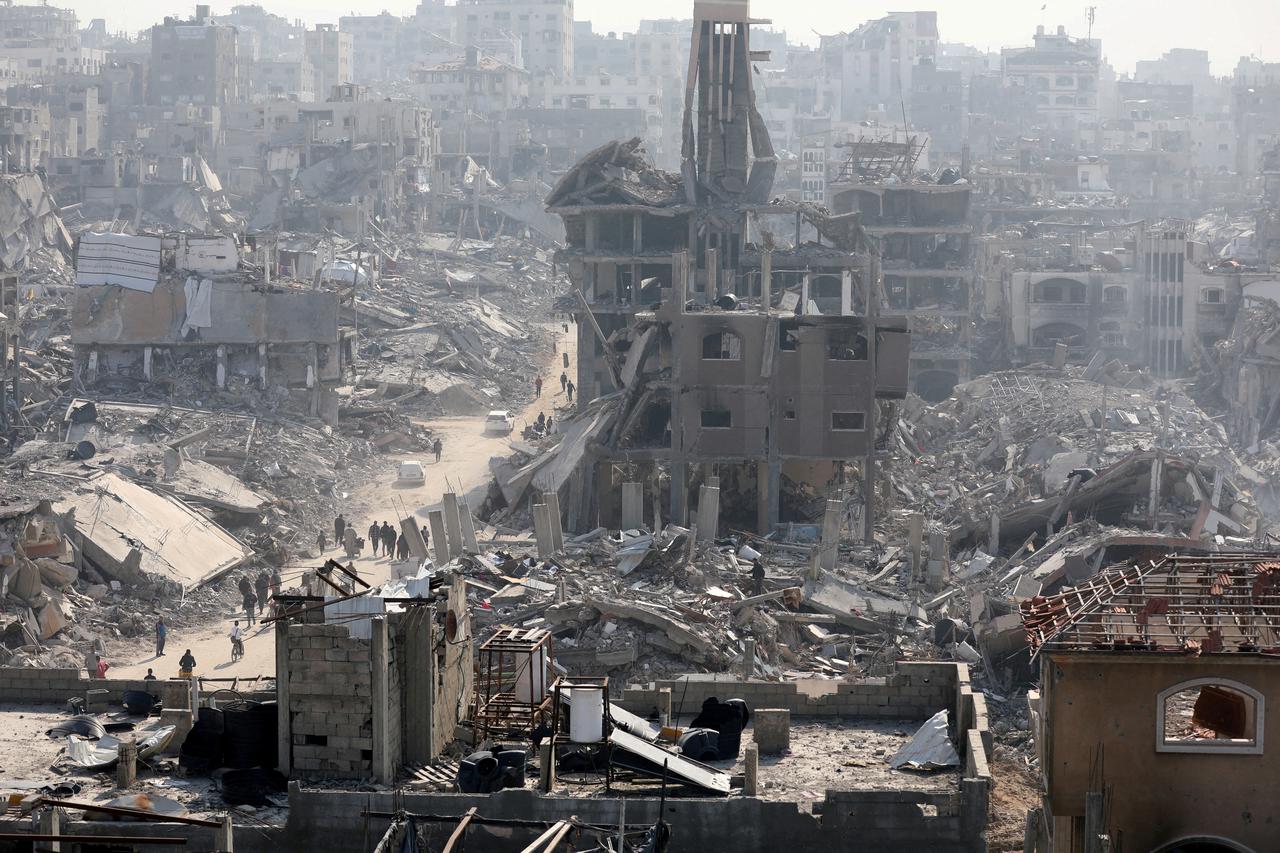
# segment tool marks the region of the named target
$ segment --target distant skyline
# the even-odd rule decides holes
[[[1052,31],[1061,23],[1073,37],[1087,35],[1087,7],[1092,4],[1097,10],[1093,36],[1102,39],[1106,57],[1119,72],[1131,72],[1137,60],[1158,58],[1167,49],[1178,47],[1208,50],[1217,76],[1230,75],[1241,55],[1280,62],[1280,48],[1271,37],[1280,32],[1280,3],[1275,0],[1229,0],[1209,6],[1178,0],[1129,0],[1062,2],[1039,0],[940,0],[915,4],[864,5],[837,0],[753,0],[753,15],[770,19],[795,42],[816,43],[818,33],[830,34],[848,30],[895,9],[937,10],[942,40],[965,43],[988,50],[1029,44],[1038,24]],[[685,18],[691,15],[693,0],[650,0],[644,3],[628,3],[617,0],[575,0],[575,17],[592,22],[596,32],[632,32],[641,18]],[[85,25],[93,17],[106,17],[111,30],[135,31],[162,20],[165,15],[190,16],[196,3],[175,3],[170,0],[141,0],[120,7],[97,0],[51,0],[51,4],[73,7]],[[354,13],[352,0],[279,0],[260,0],[269,11],[310,24],[337,21],[340,16]],[[398,15],[413,15],[416,0],[391,1],[384,5],[359,7],[359,14],[376,14],[384,9]],[[242,0],[210,3],[215,13],[225,12]]]

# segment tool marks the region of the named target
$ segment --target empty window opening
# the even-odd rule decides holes
[[[714,429],[731,428],[732,424],[731,412],[727,410],[703,410],[701,413],[701,425],[703,428]]]
[[[1207,304],[1222,304],[1224,301],[1224,290],[1220,288],[1207,288],[1202,291],[1202,301]]]
[[[797,417],[796,410],[793,409],[789,409],[784,412],[784,420],[796,420]]]
[[[1223,680],[1199,679],[1174,686],[1160,694],[1158,704],[1160,732],[1157,750],[1167,752],[1230,752],[1248,754],[1262,754],[1263,739],[1264,699],[1260,693],[1242,684]]]
[[[702,359],[707,360],[725,360],[736,361],[741,359],[741,338],[732,332],[719,332],[706,335],[703,339],[702,346]]]
[[[1104,289],[1104,302],[1112,304],[1124,304],[1127,300],[1127,291],[1125,287],[1113,285],[1109,286]]]
[[[847,330],[831,332],[828,337],[827,356],[828,360],[845,361],[859,361],[867,359],[868,349],[866,336],[861,333]]]
[[[832,412],[831,418],[833,431],[862,431],[865,427],[865,414],[861,412]]]

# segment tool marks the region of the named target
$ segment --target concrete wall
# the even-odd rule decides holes
[[[1056,818],[1083,817],[1091,770],[1100,754],[1105,756],[1103,784],[1113,792],[1109,798],[1110,830],[1123,833],[1125,850],[1148,851],[1181,838],[1205,836],[1227,839],[1256,851],[1276,849],[1276,827],[1280,822],[1280,775],[1275,771],[1274,745],[1264,742],[1265,752],[1259,755],[1156,752],[1158,693],[1191,678],[1218,678],[1243,683],[1267,697],[1262,727],[1267,740],[1280,736],[1280,702],[1270,702],[1280,687],[1280,669],[1274,660],[1226,654],[1195,657],[1142,654],[1081,654],[1048,654],[1042,670],[1041,726],[1038,748],[1042,750],[1050,804]]]
[[[345,627],[328,625],[295,624],[288,626],[288,729],[291,741],[290,767],[299,775],[344,778],[367,778],[373,775],[373,715],[371,649],[370,641],[351,638]]]
[[[164,708],[190,708],[190,686],[187,680],[157,680],[153,682],[118,679],[89,680],[82,669],[45,669],[0,667],[0,700],[22,704],[63,704],[70,698],[77,696],[83,698],[87,689],[105,689],[109,691],[111,702],[119,706],[125,690],[145,690],[161,698]]]
[[[309,342],[335,344],[338,339],[338,310],[336,294],[322,291],[296,290],[268,292],[239,281],[214,281],[211,311],[213,327],[200,329],[194,343],[208,344],[305,343]],[[185,343],[178,335],[186,315],[185,276],[163,279],[151,294],[111,286],[77,288],[72,311],[72,339],[74,344],[167,345]]]

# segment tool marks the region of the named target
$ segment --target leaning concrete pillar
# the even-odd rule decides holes
[[[637,528],[643,525],[643,484],[638,482],[623,482],[622,487],[622,509],[621,526],[624,530]]]
[[[442,566],[450,561],[448,537],[443,510],[430,510],[428,514],[428,522],[433,543],[436,564]]]
[[[456,494],[450,492],[443,495],[442,500],[444,519],[448,535],[448,552],[450,560],[463,554],[463,544],[460,511]]]
[[[532,506],[537,556],[541,560],[550,557],[554,550],[554,541],[550,529],[550,524],[546,504],[535,504]]]
[[[558,553],[564,551],[564,537],[558,492],[553,490],[544,494],[544,498],[547,506],[549,530],[552,536],[552,543],[553,553]]]
[[[474,519],[470,511],[468,503],[465,499],[459,499],[458,504],[463,547],[467,552],[478,554],[480,549],[476,533]]]
[[[823,569],[830,571],[834,570],[837,562],[843,514],[843,504],[839,501],[827,500],[822,529],[821,549],[822,555],[821,565]]]
[[[717,536],[719,509],[719,496],[720,492],[719,487],[701,486],[699,496],[699,504],[697,517],[698,533],[698,539],[702,542],[713,542]]]

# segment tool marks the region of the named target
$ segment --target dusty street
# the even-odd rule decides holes
[[[419,421],[442,438],[443,458],[438,464],[426,453],[387,455],[382,478],[351,489],[346,515],[363,537],[373,521],[392,523],[411,512],[425,524],[428,511],[438,506],[443,494],[451,489],[467,497],[473,509],[480,504],[490,479],[489,459],[510,454],[510,444],[542,411],[556,418],[569,407],[565,394],[560,389],[559,377],[563,367],[563,353],[569,353],[569,375],[576,375],[576,327],[571,324],[567,335],[559,324],[546,326],[548,332],[555,332],[556,350],[542,365],[543,392],[515,415],[515,427],[510,436],[484,434],[484,416],[442,418]],[[179,657],[189,648],[197,662],[196,673],[211,678],[249,678],[275,675],[273,627],[255,624],[247,629],[244,658],[232,662],[229,632],[237,619],[245,627],[243,611],[227,612],[220,621],[205,626],[193,634],[170,632],[164,659],[155,658],[150,640],[128,644],[110,669],[113,677],[142,677],[150,667],[159,678],[176,677]],[[368,549],[354,561],[358,573],[375,585],[392,578],[392,561],[380,554],[375,559]],[[396,484],[398,464],[411,458],[423,462],[427,481],[419,487],[404,487]],[[286,588],[312,563],[299,561],[282,571]],[[340,549],[331,549],[325,556],[346,560]]]

